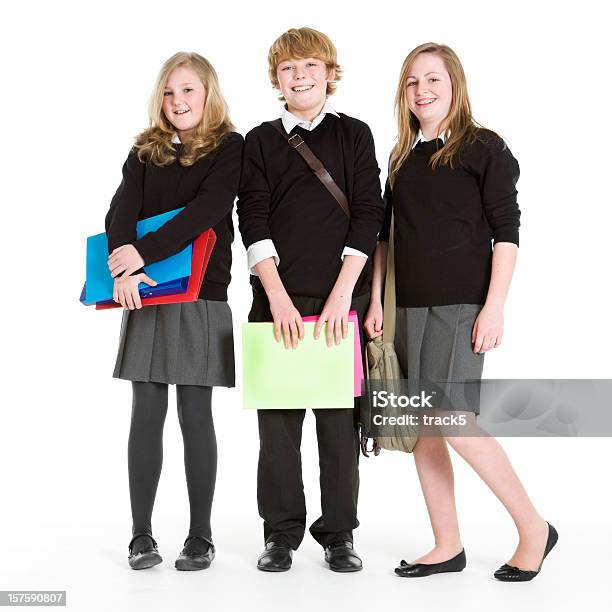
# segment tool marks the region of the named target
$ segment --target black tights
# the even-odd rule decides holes
[[[133,400],[130,431],[128,445],[128,471],[133,524],[132,535],[151,533],[151,516],[162,466],[163,454],[162,436],[168,403],[168,385],[163,383],[145,382],[133,382]],[[216,439],[211,408],[212,387],[176,384],[178,415],[184,442],[184,460],[190,506],[190,524],[189,535],[197,535],[211,541],[210,517],[216,477],[217,457]]]

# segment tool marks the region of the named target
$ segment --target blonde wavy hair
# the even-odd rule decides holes
[[[336,83],[341,80],[342,70],[337,61],[337,50],[329,37],[318,31],[307,27],[290,29],[277,38],[270,48],[268,55],[269,77],[274,88],[279,89],[277,74],[278,65],[283,61],[293,59],[315,58],[324,62],[328,73],[335,69],[335,80],[327,83],[326,96],[333,95],[337,87]],[[285,100],[281,93],[279,100]]]
[[[196,128],[194,137],[183,146],[179,161],[182,166],[191,166],[198,160],[214,151],[226,135],[235,129],[230,119],[227,104],[221,92],[216,72],[210,62],[197,53],[187,52],[178,52],[164,63],[159,73],[149,101],[149,126],[135,138],[135,146],[138,151],[138,157],[143,162],[149,161],[158,166],[166,166],[176,161],[176,154],[171,142],[176,129],[167,119],[162,109],[164,92],[169,75],[174,69],[184,66],[193,69],[199,77],[206,90],[206,99],[201,122]]]
[[[389,177],[392,184],[402,165],[410,154],[412,145],[420,128],[419,121],[409,108],[406,92],[406,87],[412,64],[420,53],[433,53],[441,58],[450,77],[452,89],[452,99],[449,111],[441,127],[444,127],[445,141],[444,146],[433,155],[430,162],[433,169],[441,165],[448,165],[453,169],[453,161],[463,144],[469,144],[478,139],[478,129],[483,127],[473,119],[465,74],[459,58],[451,48],[445,45],[429,42],[420,45],[411,51],[405,59],[400,73],[400,77],[395,99],[395,109],[398,131],[397,141],[391,153],[389,165]]]

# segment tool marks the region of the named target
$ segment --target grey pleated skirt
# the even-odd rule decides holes
[[[227,302],[198,299],[194,302],[148,306],[138,310],[124,310],[121,328],[119,346],[113,377],[134,381],[189,385],[234,387],[235,383],[235,372],[232,315]]]
[[[440,306],[407,308],[396,307],[395,349],[405,378],[423,383],[430,381],[454,383],[476,382],[481,380],[484,362],[484,354],[475,354],[472,350],[471,336],[474,323],[483,305],[475,304],[455,304]],[[450,384],[443,389],[455,409],[463,409],[479,413],[479,385],[454,385]]]

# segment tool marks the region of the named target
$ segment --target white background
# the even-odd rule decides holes
[[[165,457],[152,524],[165,563],[152,570],[134,573],[126,564],[131,525],[126,463],[131,394],[130,383],[111,379],[122,312],[96,312],[77,303],[84,276],[84,238],[100,230],[133,136],[146,126],[146,103],[160,64],[177,50],[195,50],[215,65],[236,126],[241,133],[279,114],[279,105],[267,79],[267,50],[274,39],[289,27],[314,26],[334,39],[345,75],[332,101],[336,109],[366,121],[374,132],[380,168],[384,168],[394,137],[393,100],[401,63],[412,47],[429,40],[449,44],[463,61],[476,120],[502,134],[520,163],[519,202],[523,212],[519,261],[506,310],[504,345],[486,356],[485,378],[610,378],[610,281],[610,49],[603,2],[318,2],[183,2],[66,3],[21,2],[4,5],[2,19],[2,261],[2,349],[4,366],[0,452],[0,589],[66,589],[71,610],[177,609],[182,606],[221,610],[441,609],[608,610],[611,602],[608,571],[610,542],[609,439],[509,439],[502,441],[539,510],[560,531],[559,543],[535,581],[517,586],[494,582],[491,572],[510,557],[516,544],[513,524],[499,503],[460,458],[455,461],[457,497],[468,568],[462,573],[409,581],[394,577],[393,567],[430,549],[432,537],[411,457],[392,453],[361,461],[360,521],[354,540],[366,568],[358,574],[338,575],[326,570],[319,547],[307,535],[288,574],[268,575],[254,569],[263,540],[255,493],[258,440],[256,416],[241,409],[241,388],[215,390],[213,400],[219,448],[219,466],[213,520],[217,557],[209,571],[185,573],[172,568],[188,528],[188,504],[173,391],[164,435]],[[251,303],[244,249],[237,236],[230,296],[237,339]],[[310,521],[319,514],[318,469],[312,414],[308,415],[303,436],[304,476]],[[236,341],[237,381],[241,381],[241,345]]]

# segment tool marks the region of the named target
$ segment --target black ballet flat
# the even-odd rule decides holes
[[[433,574],[451,572],[461,572],[466,566],[466,556],[463,548],[460,553],[454,557],[446,561],[434,564],[423,564],[425,563],[410,564],[403,560],[401,561],[400,566],[395,568],[395,572],[398,576],[405,577],[421,577],[428,576]]]
[[[529,581],[536,577],[540,572],[544,560],[548,554],[556,544],[558,540],[558,534],[556,530],[551,524],[547,523],[549,531],[546,545],[543,557],[539,567],[537,571],[531,570],[522,570],[517,567],[506,564],[502,565],[498,570],[494,572],[494,577],[500,581],[517,582]]]
[[[137,570],[150,568],[158,564],[162,563],[162,558],[158,551],[156,542],[150,534],[138,534],[132,538],[128,546],[129,555],[128,562],[131,568]],[[133,545],[135,540],[140,537],[147,537],[152,542],[143,549],[133,554]]]
[[[183,571],[191,571],[207,569],[211,564],[215,556],[215,548],[212,542],[203,537],[194,535],[187,538],[184,543],[184,547],[179,556],[175,562],[175,569]]]

